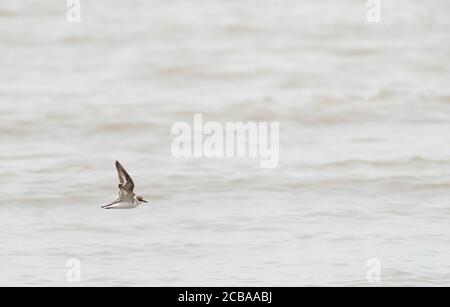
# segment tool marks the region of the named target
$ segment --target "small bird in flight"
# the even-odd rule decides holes
[[[102,206],[101,208],[106,209],[132,209],[144,203],[148,203],[142,196],[138,196],[133,192],[135,187],[134,183],[132,179],[120,163],[116,160],[116,166],[119,178],[119,186],[118,184],[119,192],[118,199],[112,203],[107,205]]]

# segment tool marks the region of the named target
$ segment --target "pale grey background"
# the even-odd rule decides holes
[[[422,1],[384,1],[383,23],[370,25],[366,20],[366,1],[238,0],[82,1],[82,24],[67,24],[65,1],[1,0],[0,5],[0,125],[0,285],[67,285],[65,261],[72,256],[81,259],[83,285],[215,286],[241,286],[366,285],[366,260],[375,257],[383,262],[383,285],[450,285],[450,155],[449,22],[450,2],[446,0]],[[216,160],[172,159],[170,127],[177,120],[191,121],[194,112],[202,112],[206,120],[231,121],[281,121],[281,159],[279,169],[261,171],[258,160]],[[113,163],[118,158],[135,178],[138,190],[152,201],[154,205],[127,211],[101,211],[98,206],[115,198],[116,176]]]

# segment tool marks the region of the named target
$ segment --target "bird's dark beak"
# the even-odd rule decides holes
[[[150,203],[148,201],[144,200],[142,200],[142,202],[146,203]]]

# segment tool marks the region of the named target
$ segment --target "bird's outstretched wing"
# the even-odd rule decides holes
[[[132,179],[123,167],[117,160],[116,163],[116,167],[118,172],[119,182],[120,182],[119,187],[118,185],[121,195],[122,193],[129,194],[127,193],[132,193],[134,189],[134,183]]]

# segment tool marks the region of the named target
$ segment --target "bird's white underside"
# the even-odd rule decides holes
[[[109,206],[105,209],[133,209],[137,207],[143,203],[129,202],[119,202],[121,203],[114,204],[110,206]]]

